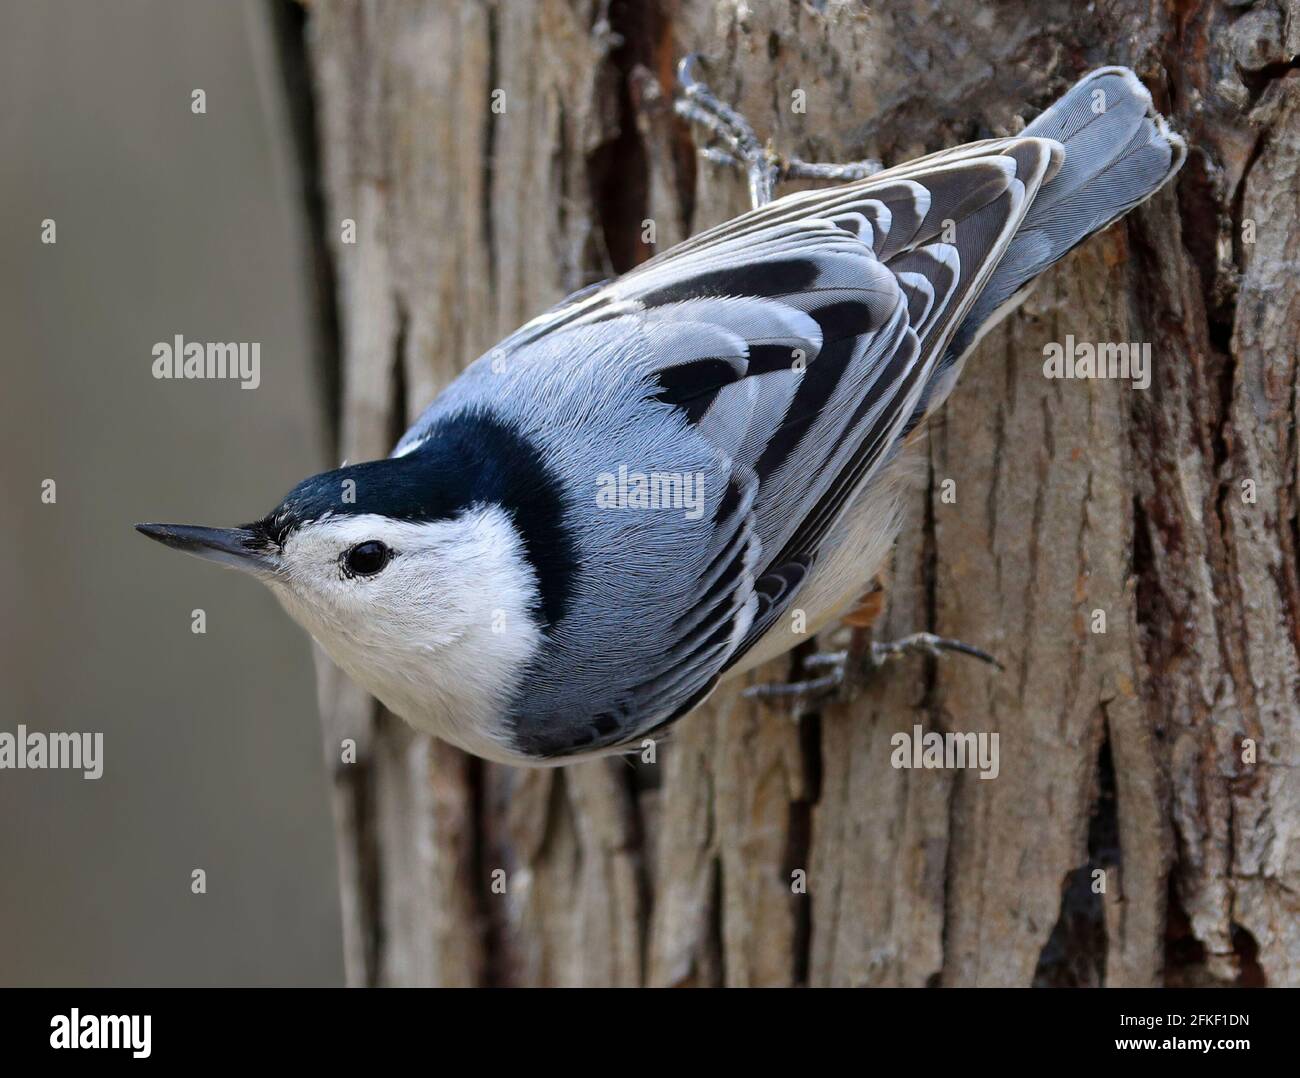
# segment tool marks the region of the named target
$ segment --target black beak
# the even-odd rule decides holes
[[[226,529],[179,525],[145,523],[134,525],[141,533],[163,544],[196,556],[261,576],[273,575],[279,567],[279,557],[266,537],[259,532],[247,527]]]

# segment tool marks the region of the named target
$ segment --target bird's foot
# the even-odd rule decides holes
[[[801,665],[805,671],[827,669],[826,674],[797,681],[761,683],[747,687],[742,694],[745,698],[769,700],[776,699],[792,699],[802,701],[819,701],[833,696],[845,682],[849,661],[849,650],[840,650],[835,652],[817,653],[805,657]]]
[[[992,655],[982,649],[955,639],[945,638],[926,632],[917,632],[893,641],[871,643],[869,654],[869,665],[872,670],[877,669],[890,659],[903,655],[916,653],[939,657],[947,651],[967,655],[994,666],[1000,671],[1004,669],[1003,665]]]
[[[752,206],[757,208],[772,201],[777,183],[787,180],[804,179],[845,182],[870,176],[882,168],[880,161],[868,160],[840,164],[808,162],[796,157],[782,157],[769,144],[760,142],[748,121],[735,109],[721,101],[694,73],[698,56],[692,53],[684,57],[678,65],[678,79],[684,95],[675,102],[675,110],[682,117],[705,128],[722,143],[722,147],[707,147],[701,151],[703,157],[713,162],[742,168],[746,171]]]
[[[926,632],[917,632],[896,640],[884,642],[871,641],[863,651],[848,649],[809,655],[802,660],[803,671],[827,670],[824,674],[791,682],[761,683],[746,688],[742,694],[745,698],[767,700],[785,699],[803,703],[824,701],[862,684],[890,660],[908,654],[921,654],[939,657],[948,652],[966,655],[994,666],[1001,672],[1003,666],[993,655],[970,644]]]

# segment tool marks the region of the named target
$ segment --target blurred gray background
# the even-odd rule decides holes
[[[12,985],[332,984],[342,982],[337,896],[327,790],[308,641],[256,582],[164,549],[133,532],[133,522],[151,520],[231,524],[259,517],[298,479],[325,466],[303,259],[305,224],[296,190],[280,82],[269,60],[262,7],[228,2],[4,2],[0,3],[0,318],[4,340],[0,424],[4,515],[0,530],[0,730],[103,731],[105,771],[97,782],[70,771],[0,771],[0,982]],[[263,384],[157,381],[151,376],[152,346],[179,333],[194,341],[260,341]],[[192,869],[207,871],[207,895],[190,894]],[[44,218],[57,221],[57,244],[39,242]],[[207,611],[207,635],[190,632],[193,609]],[[44,478],[57,480],[57,504],[39,500]],[[207,114],[190,112],[195,87],[207,91]]]

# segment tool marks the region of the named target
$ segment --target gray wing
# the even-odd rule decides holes
[[[658,580],[634,581],[616,600],[624,617],[600,622],[602,652],[582,656],[596,627],[565,635],[563,622],[553,635],[553,652],[530,678],[516,720],[521,748],[542,756],[588,753],[630,741],[690,710],[792,601],[840,511],[892,452],[944,347],[1001,256],[1040,184],[1060,163],[1059,145],[1048,139],[1018,138],[976,144],[842,187],[792,195],[706,232],[610,283],[572,298],[519,330],[490,355],[546,356],[552,364],[573,363],[612,340],[624,340],[619,355],[635,355],[644,398],[655,405],[640,421],[648,432],[666,414],[678,446],[705,447],[721,483],[704,516],[691,527],[659,518],[643,527],[663,529],[659,550],[691,552],[671,569],[685,577],[674,594],[658,594]],[[616,526],[592,514],[580,529],[588,535]],[[466,386],[483,385],[485,357],[467,373]],[[397,451],[419,442],[419,423]],[[606,534],[594,547],[628,541]],[[608,659],[632,654],[637,660],[621,666]]]

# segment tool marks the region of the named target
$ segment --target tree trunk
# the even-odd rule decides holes
[[[769,985],[1300,984],[1300,585],[1297,581],[1297,282],[1300,263],[1300,4],[1292,0],[1245,3],[1036,0],[981,7],[925,0],[889,4],[543,0],[444,3],[312,1],[285,59],[308,61],[323,204],[316,218],[337,296],[338,455],[353,461],[385,455],[406,425],[462,367],[564,294],[648,257],[642,222],[653,222],[657,250],[748,208],[744,177],[698,160],[689,130],[671,115],[672,67],[687,50],[705,55],[710,84],[780,148],[814,160],[905,159],[964,141],[1013,132],[1089,67],[1130,64],[1193,148],[1178,182],[1049,272],[1024,308],[986,338],[923,443],[907,520],[890,569],[881,638],[926,628],[989,648],[1007,665],[1003,674],[961,658],[899,660],[852,701],[798,717],[721,692],[660,745],[656,762],[598,761],[550,771],[489,766],[412,731],[320,660],[320,697],[335,788],[349,980],[357,984]],[[1152,385],[1044,378],[1044,344],[1078,340],[1150,342]],[[923,729],[999,733],[1000,774],[891,767],[892,734]],[[785,659],[759,672],[756,681],[790,677]]]

